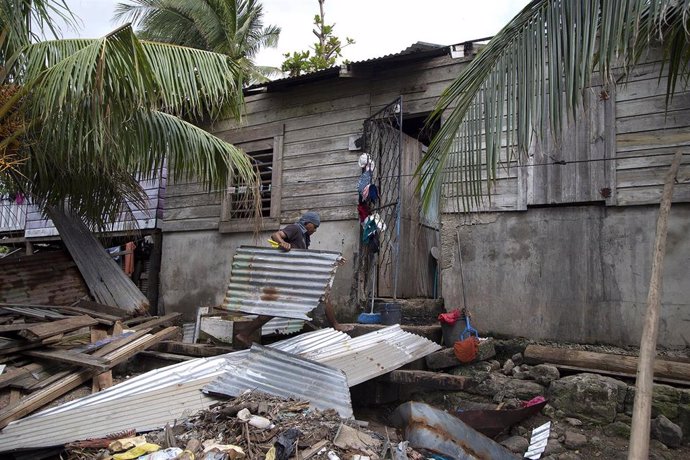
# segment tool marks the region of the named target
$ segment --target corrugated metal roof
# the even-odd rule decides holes
[[[383,63],[388,64],[399,61],[403,62],[440,56],[450,52],[450,47],[448,46],[422,42],[418,42],[410,46],[399,52],[386,55],[361,61],[351,62],[343,66],[337,66],[309,73],[294,77],[288,77],[277,79],[264,83],[253,85],[245,88],[245,92],[250,93],[259,89],[265,88],[269,89],[292,85],[305,83],[326,78],[339,76],[343,72],[350,68],[358,66]]]
[[[307,314],[318,306],[319,300],[324,294],[327,287],[333,279],[340,254],[336,252],[299,250],[295,249],[288,252],[264,247],[242,246],[234,254],[230,281],[222,307],[229,310],[260,315],[307,320],[312,320]]]
[[[157,429],[172,421],[186,417],[207,408],[218,400],[205,396],[200,390],[223,372],[235,372],[248,354],[248,349],[215,357],[190,360],[145,373],[102,391],[32,415],[11,423],[0,432],[0,452],[17,449],[43,447],[63,444],[73,441],[104,436],[110,433],[132,428],[141,431]],[[330,329],[323,329],[274,343],[270,347],[292,353],[302,354],[348,340],[347,334]]]
[[[274,395],[308,401],[314,407],[321,410],[334,409],[344,418],[349,418],[353,415],[347,378],[342,371],[314,361],[308,360],[293,354],[271,349],[254,344],[244,365],[234,373],[226,373],[203,388],[203,392],[221,394],[235,397],[247,390],[256,390]]]

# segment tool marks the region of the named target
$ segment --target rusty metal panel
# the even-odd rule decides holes
[[[68,305],[88,295],[88,290],[74,262],[65,251],[47,251],[27,256],[11,257],[0,260],[0,303],[32,304],[37,305]]]
[[[340,254],[336,252],[299,250],[295,249],[288,252],[267,247],[240,246],[234,254],[230,281],[223,304],[223,308],[244,313],[307,320],[312,320],[307,314],[317,307],[328,286],[332,283]]]
[[[504,447],[473,429],[454,416],[423,403],[415,402],[409,402],[397,407],[392,416],[392,423],[404,432],[404,439],[410,442],[410,446],[431,450],[458,460],[510,460],[520,458]]]
[[[346,376],[341,370],[288,353],[254,344],[251,349],[247,360],[234,372],[227,372],[202,389],[205,393],[226,395],[235,397],[247,390],[255,390],[273,395],[307,401],[315,408],[322,410],[335,409],[342,418],[349,418],[353,416],[350,394]]]

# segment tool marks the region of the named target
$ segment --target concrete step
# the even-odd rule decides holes
[[[380,311],[379,306],[384,303],[394,303],[400,306],[402,315],[401,324],[410,325],[438,325],[438,314],[445,312],[442,299],[430,299],[424,298],[406,299],[376,298],[374,304],[374,308],[375,312]]]

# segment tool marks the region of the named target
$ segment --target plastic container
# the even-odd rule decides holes
[[[443,340],[443,344],[447,347],[452,347],[456,341],[460,340],[460,335],[464,329],[464,321],[457,320],[453,325],[441,321],[441,327]]]
[[[381,303],[379,307],[381,318],[381,323],[385,325],[389,325],[400,324],[402,317],[401,306],[396,303]]]

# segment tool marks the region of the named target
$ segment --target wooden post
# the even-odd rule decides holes
[[[668,219],[672,198],[673,187],[682,156],[682,151],[677,151],[675,155],[670,169],[666,177],[658,216],[651,277],[648,295],[646,315],[641,339],[640,356],[637,372],[636,385],[628,458],[630,460],[644,460],[648,458],[652,394],[653,390],[653,368],[657,344],[663,269],[668,223]]]

